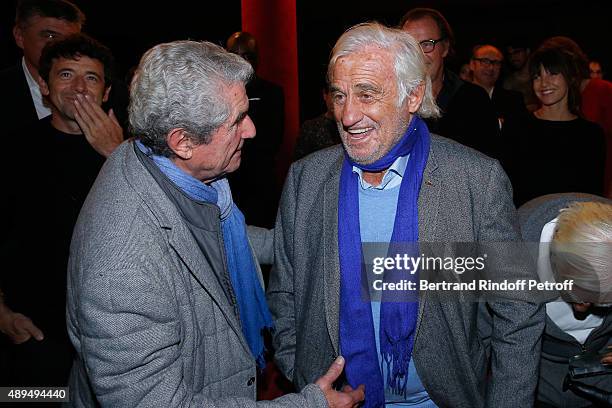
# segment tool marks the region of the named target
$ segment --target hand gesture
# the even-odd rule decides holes
[[[0,331],[7,335],[13,343],[20,344],[27,341],[32,337],[39,341],[43,340],[44,338],[43,332],[39,328],[35,326],[31,319],[20,313],[16,313],[5,307],[4,307],[0,315]]]
[[[365,389],[364,385],[360,385],[356,390],[347,385],[340,392],[333,389],[333,383],[340,375],[344,369],[345,359],[340,355],[332,364],[326,373],[315,382],[323,392],[330,408],[349,408],[356,407],[365,399]]]
[[[105,157],[109,156],[117,146],[123,142],[123,131],[112,109],[107,114],[99,105],[91,101],[88,95],[77,94],[75,101],[75,118],[90,145],[99,153]]]

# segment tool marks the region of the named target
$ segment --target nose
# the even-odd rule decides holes
[[[84,93],[87,87],[86,88],[86,83],[85,79],[81,76],[76,76],[73,80],[73,87],[75,91],[80,93]]]
[[[346,99],[344,104],[340,110],[341,117],[339,118],[345,128],[351,127],[361,121],[363,114],[360,108],[360,104],[351,97]]]
[[[251,118],[247,115],[244,120],[242,124],[243,128],[241,138],[246,139],[254,138],[256,134],[256,129],[254,124]]]

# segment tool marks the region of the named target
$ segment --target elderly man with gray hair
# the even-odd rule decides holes
[[[106,162],[83,207],[73,234],[68,277],[68,330],[77,355],[71,374],[71,403],[76,406],[132,407],[136,406],[183,407],[297,407],[353,407],[363,398],[363,390],[334,391],[332,384],[343,370],[344,359],[336,359],[314,384],[307,385],[300,394],[291,394],[269,402],[255,402],[257,366],[263,366],[264,354],[263,332],[273,326],[262,288],[262,278],[241,212],[234,204],[225,175],[239,168],[244,139],[255,137],[255,128],[247,113],[249,104],[244,85],[252,75],[250,63],[208,42],[178,41],[154,46],[142,58],[131,85],[130,124],[136,139],[122,144]]]
[[[357,25],[344,33],[333,48],[328,70],[335,117],[343,145],[319,151],[293,164],[285,184],[275,230],[275,271],[271,274],[268,296],[276,327],[274,334],[278,366],[301,390],[340,354],[346,359],[344,382],[353,388],[365,383],[365,407],[399,406],[424,407],[531,407],[537,379],[540,339],[544,323],[542,306],[522,301],[488,302],[492,314],[491,363],[487,362],[487,352],[477,329],[478,303],[461,300],[460,294],[449,296],[437,291],[398,295],[382,293],[382,301],[367,296],[363,243],[375,242],[387,245],[426,242],[512,242],[520,239],[510,184],[498,162],[458,143],[430,133],[423,119],[438,115],[421,47],[408,33],[371,23]]]

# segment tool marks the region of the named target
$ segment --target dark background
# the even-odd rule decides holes
[[[319,90],[330,50],[338,36],[347,28],[359,22],[374,20],[396,26],[404,12],[413,7],[426,6],[437,8],[446,16],[455,32],[456,42],[456,57],[448,62],[453,69],[469,57],[469,51],[474,44],[488,42],[501,46],[510,38],[525,38],[534,48],[544,38],[554,35],[565,35],[574,38],[588,55],[603,62],[605,71],[612,72],[612,54],[610,44],[612,40],[612,1],[520,0],[407,1],[387,0],[297,0],[298,42],[301,112],[302,120],[317,116],[323,109]],[[130,67],[136,65],[143,52],[156,43],[186,38],[211,41],[222,45],[232,32],[240,30],[240,0],[206,1],[173,0],[164,2],[117,0],[74,0],[87,16],[86,31],[110,47],[118,61],[120,76],[124,76]],[[10,65],[18,59],[19,53],[12,39],[12,30],[16,0],[1,0],[0,5],[0,68]]]

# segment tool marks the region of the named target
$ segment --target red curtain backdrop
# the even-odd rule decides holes
[[[295,0],[241,0],[242,22],[242,30],[253,34],[258,41],[259,55],[258,75],[283,87],[285,99],[285,127],[283,143],[278,159],[277,168],[280,182],[284,182],[284,177],[292,158],[295,142],[299,129],[298,61],[297,46],[296,6]]]

